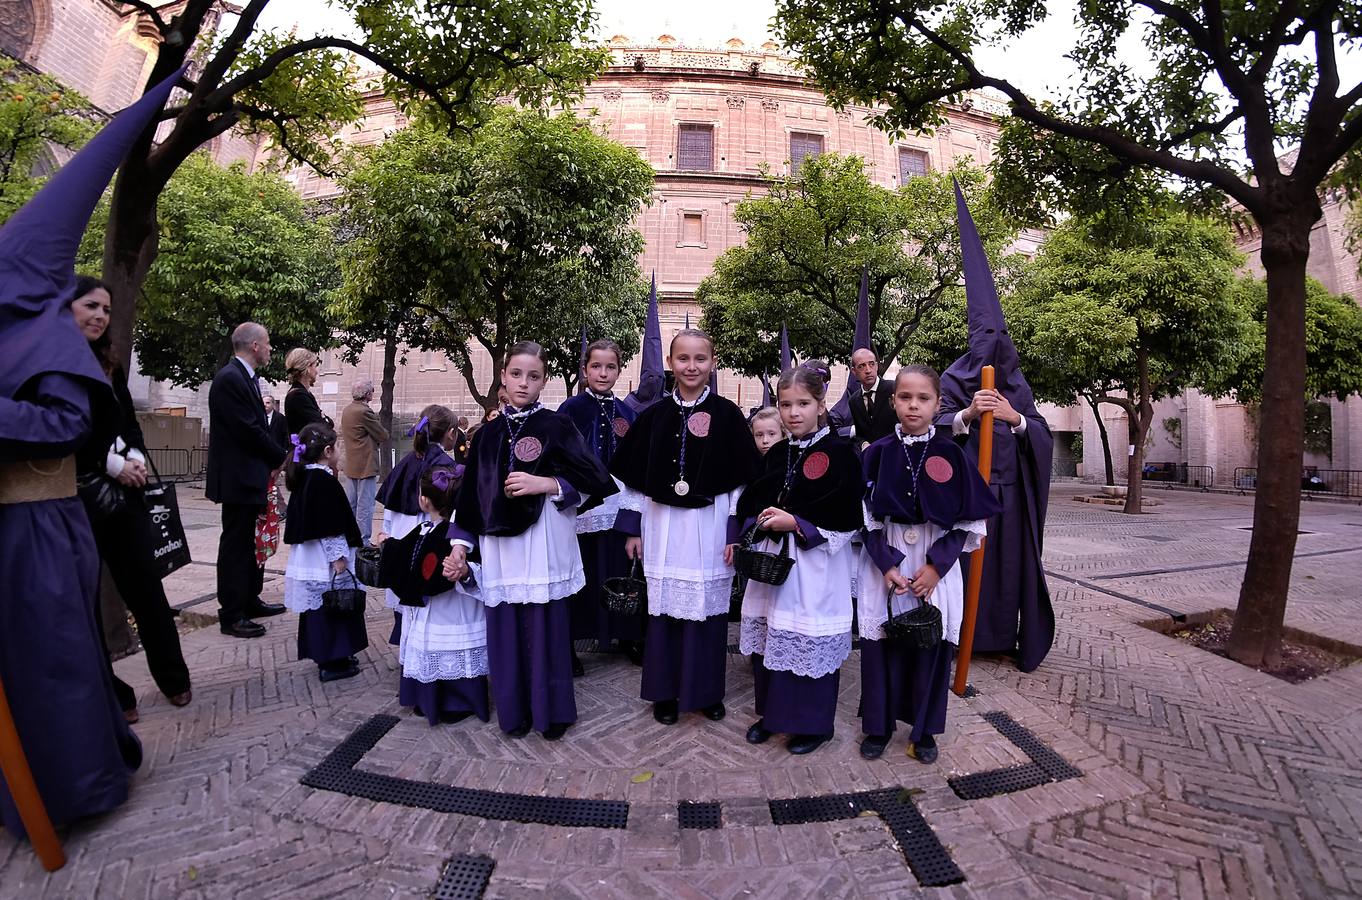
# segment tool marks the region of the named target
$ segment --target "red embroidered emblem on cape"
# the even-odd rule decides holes
[[[927,459],[924,465],[927,474],[935,482],[944,484],[950,481],[954,474],[954,469],[950,462],[939,456],[934,456]]]
[[[428,553],[422,558],[421,568],[422,578],[429,581],[435,574],[439,561],[435,553]]]
[[[690,416],[688,422],[688,429],[692,435],[702,438],[708,436],[710,430],[711,420],[710,414],[705,412],[697,412]]]
[[[830,460],[826,453],[819,451],[808,456],[803,464],[803,475],[810,480],[817,480],[826,474],[830,466]]]
[[[613,428],[614,434],[618,437],[623,437],[628,433],[630,426],[627,420],[621,417],[613,419]]]
[[[517,441],[514,447],[514,454],[516,459],[527,463],[535,461],[541,456],[543,449],[541,441],[534,437],[525,437]]]

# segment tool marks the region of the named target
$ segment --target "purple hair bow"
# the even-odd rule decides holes
[[[433,469],[431,475],[432,484],[441,491],[447,491],[456,480],[461,480],[466,468],[461,464],[457,464],[453,467],[441,467]]]
[[[412,428],[408,430],[406,434],[408,437],[412,437],[419,431],[423,430],[430,420],[424,415]]]
[[[299,463],[305,446],[299,441],[299,435],[295,433],[290,435],[291,442],[294,448],[292,460],[295,464]]]

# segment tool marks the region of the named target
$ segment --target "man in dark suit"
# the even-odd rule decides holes
[[[217,564],[217,580],[221,633],[244,638],[264,636],[265,628],[250,617],[275,615],[285,611],[282,604],[264,604],[260,599],[263,577],[255,561],[255,522],[264,509],[270,474],[284,463],[287,449],[271,436],[256,371],[270,361],[271,345],[265,327],[249,321],[238,326],[232,334],[233,357],[215,376],[209,392],[210,427],[206,487],[207,499],[222,504],[222,525]]]
[[[854,352],[851,359],[853,374],[859,383],[858,388],[849,399],[849,410],[858,442],[871,443],[893,432],[898,420],[893,405],[894,381],[879,378],[879,364],[873,351],[865,348]]]
[[[266,417],[266,425],[271,436],[279,445],[287,450],[290,445],[289,433],[285,417],[275,397],[271,394],[264,394],[263,401]]]

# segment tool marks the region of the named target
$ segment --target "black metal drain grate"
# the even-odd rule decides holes
[[[983,718],[1031,759],[1030,763],[948,778],[948,782],[958,797],[967,800],[975,800],[1024,790],[1048,783],[1081,777],[1082,772],[1049,747],[1028,729],[1018,723],[1009,714],[999,711],[984,713]]]
[[[922,816],[908,791],[900,788],[888,788],[851,794],[830,795],[769,801],[772,821],[777,825],[793,825],[855,818],[867,811],[876,813],[889,828],[910,868],[921,885],[929,887],[944,886],[963,882],[965,877]]]
[[[492,858],[484,856],[455,856],[448,861],[439,881],[436,885],[431,896],[437,900],[480,900],[483,896],[496,864]]]
[[[721,814],[721,804],[717,802],[691,802],[683,801],[678,803],[678,821],[680,829],[718,829],[722,827]]]

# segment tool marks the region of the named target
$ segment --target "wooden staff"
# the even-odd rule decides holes
[[[2,682],[0,682],[0,768],[28,836],[44,868],[50,872],[60,869],[66,862],[65,855],[37,789],[32,773],[20,742]]]
[[[952,689],[958,696],[963,696],[967,687],[983,568],[986,538],[981,538],[979,548],[972,553],[968,579],[965,595],[958,656],[954,683]],[[981,415],[978,460],[979,471],[986,484],[990,481],[994,415],[993,411],[986,411]],[[995,387],[994,369],[990,364],[981,369],[981,389],[991,390]]]

